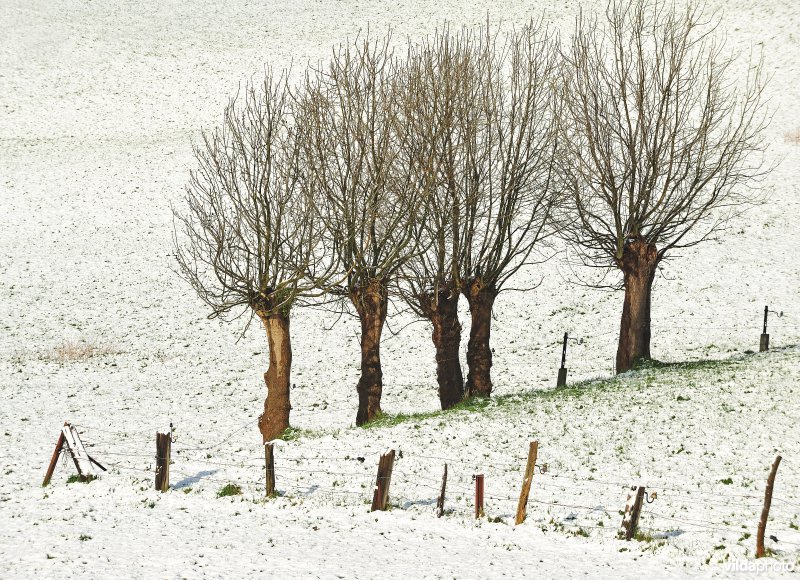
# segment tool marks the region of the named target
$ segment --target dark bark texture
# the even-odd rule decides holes
[[[619,264],[623,273],[625,294],[616,361],[616,370],[618,374],[630,370],[638,361],[650,359],[651,319],[651,292],[659,257],[656,247],[640,238],[636,238],[627,242],[623,250],[623,257]]]
[[[267,388],[267,396],[264,402],[264,412],[260,415],[258,423],[263,442],[271,441],[280,437],[289,426],[289,419],[291,407],[290,400],[290,378],[292,358],[290,336],[289,315],[280,313],[270,314],[258,313],[260,318],[266,330],[269,347],[269,366],[264,378]]]
[[[360,426],[370,422],[379,417],[381,413],[380,403],[382,394],[382,373],[380,357],[380,346],[382,330],[387,316],[388,296],[386,285],[381,280],[373,280],[362,287],[357,288],[351,292],[351,300],[357,310],[361,324],[361,374],[357,387],[359,398],[359,406],[355,423]]]
[[[487,397],[491,396],[492,384],[491,377],[492,355],[490,343],[491,321],[493,304],[497,295],[497,290],[493,285],[487,284],[479,277],[475,277],[465,285],[464,292],[469,304],[471,317],[471,327],[467,353],[468,374],[465,389],[465,397],[471,397],[476,396]]]
[[[464,380],[459,358],[459,354],[461,338],[461,327],[458,317],[458,305],[459,293],[452,284],[442,288],[435,296],[433,293],[420,296],[419,300],[420,306],[424,314],[431,322],[433,327],[432,338],[436,350],[437,378],[441,408],[445,410],[453,407],[464,399]]]

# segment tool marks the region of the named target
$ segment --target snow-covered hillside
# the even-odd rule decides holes
[[[792,1],[710,1],[710,8],[724,8],[721,31],[744,56],[763,47],[774,119],[769,131],[769,159],[782,161],[764,183],[770,201],[736,224],[722,242],[698,247],[667,263],[655,286],[653,355],[661,361],[725,360],[721,363],[655,368],[610,382],[622,296],[580,286],[560,255],[521,278],[516,287],[544,280],[535,292],[501,294],[494,329],[496,404],[365,429],[355,429],[358,322],[322,311],[298,310],[293,317],[294,378],[292,419],[301,436],[276,450],[279,498],[264,503],[257,416],[264,396],[265,336],[256,324],[238,341],[242,327],[206,320],[203,306],[173,271],[171,205],[178,202],[192,161],[191,142],[201,127],[212,127],[239,82],[292,63],[296,72],[360,30],[394,28],[396,37],[419,36],[444,21],[476,24],[489,16],[512,24],[542,12],[567,35],[579,5],[575,2],[421,2],[80,2],[0,0],[0,382],[3,468],[0,478],[0,576],[243,576],[258,573],[324,576],[614,576],[725,574],[725,564],[751,557],[766,472],[776,453],[783,453],[769,533],[777,534],[777,562],[796,565],[800,556],[800,452],[798,425],[800,310],[799,144],[786,137],[800,129],[800,10]],[[433,348],[426,325],[414,323],[384,341],[384,410],[391,414],[430,413],[438,408]],[[92,484],[65,484],[70,470],[59,466],[51,488],[39,487],[63,421],[80,425],[95,457],[116,467]],[[645,509],[641,526],[653,540],[627,543],[614,540],[628,485],[642,483],[659,493]],[[366,513],[379,453],[389,446],[402,451],[392,483],[392,512]],[[160,495],[151,489],[155,430],[175,424],[173,491]],[[528,441],[537,438],[548,473],[535,475],[528,523],[512,525]],[[551,394],[564,333],[585,338],[569,352],[570,381],[599,380]],[[499,522],[471,519],[471,476],[486,473],[487,515]],[[764,304],[786,314],[770,320],[773,352],[746,356],[757,348]],[[443,462],[450,461],[451,486],[445,518],[433,514]],[[242,485],[243,496],[216,498],[228,481]],[[410,321],[400,316],[389,323],[397,330]]]

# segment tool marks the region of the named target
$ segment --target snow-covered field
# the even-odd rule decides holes
[[[777,535],[771,569],[800,565],[800,308],[799,145],[785,136],[800,129],[800,8],[793,1],[710,0],[710,8],[724,8],[721,31],[744,54],[763,48],[771,83],[770,160],[782,160],[764,184],[770,201],[750,214],[720,242],[701,246],[666,264],[655,288],[653,356],[666,362],[720,359],[724,362],[655,368],[610,381],[622,295],[580,287],[560,256],[527,275],[544,283],[534,292],[501,295],[494,330],[496,402],[485,408],[424,416],[368,429],[354,428],[358,351],[356,320],[300,309],[293,315],[294,380],[292,421],[302,434],[275,451],[279,499],[263,501],[263,467],[255,419],[263,401],[267,343],[255,325],[237,342],[242,327],[209,321],[199,301],[172,271],[170,204],[178,202],[192,161],[191,142],[201,127],[211,127],[240,81],[292,63],[297,71],[364,27],[417,37],[447,19],[458,24],[500,19],[512,23],[542,12],[567,34],[578,2],[310,2],[81,2],[0,0],[0,457],[0,577],[42,576],[233,577],[260,575],[341,577],[650,576],[729,575],[727,564],[753,562],[755,528],[769,464],[782,452],[768,534]],[[384,411],[393,414],[428,413],[437,409],[434,356],[428,328],[417,323],[384,340]],[[98,482],[66,484],[71,469],[60,466],[50,488],[39,487],[60,427],[66,419],[80,426],[91,454],[111,468]],[[643,542],[614,539],[631,484],[644,484],[659,494],[642,515]],[[172,422],[176,428],[170,493],[152,491],[154,432]],[[527,523],[512,526],[528,442],[538,438],[547,473],[535,475]],[[391,485],[392,511],[368,514],[378,455],[389,446],[401,451]],[[570,381],[598,380],[552,393],[564,331],[586,340],[569,348]],[[764,304],[786,313],[770,321],[773,352],[756,355]],[[486,474],[487,519],[473,520],[471,477]],[[437,520],[434,508],[443,462],[450,464],[448,514]],[[219,499],[216,493],[228,482],[241,484],[243,495]],[[80,345],[96,347],[92,357],[74,357]],[[401,316],[390,323],[397,330],[409,321]]]

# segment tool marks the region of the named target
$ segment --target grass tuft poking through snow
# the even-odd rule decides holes
[[[219,490],[216,497],[226,497],[240,495],[242,494],[242,490],[240,486],[236,484],[229,483]]]

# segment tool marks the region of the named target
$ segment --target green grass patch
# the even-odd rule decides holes
[[[80,475],[75,474],[68,478],[66,484],[70,484],[78,482],[83,483],[89,483],[98,478],[95,476],[90,474],[82,478]]]
[[[407,414],[402,413],[396,414],[382,413],[374,420],[361,426],[364,429],[369,429],[389,427],[412,421],[421,421],[438,415],[442,412],[427,412]]]
[[[315,435],[315,433],[311,431],[292,427],[288,427],[282,434],[280,437],[281,440],[286,441],[294,441],[298,440],[303,437],[311,437]]]
[[[736,354],[726,359],[705,359],[693,361],[666,362],[655,360],[639,360],[631,372],[616,376],[590,379],[568,384],[557,388],[535,389],[491,397],[470,397],[448,410],[413,413],[383,413],[373,421],[362,426],[363,429],[375,429],[388,428],[411,422],[418,423],[435,418],[445,420],[452,414],[485,412],[491,410],[512,409],[516,412],[536,407],[541,403],[566,401],[585,398],[591,404],[598,395],[618,391],[651,392],[655,394],[664,389],[673,390],[676,378],[685,384],[689,372],[717,372],[734,369],[745,361],[745,354]],[[325,433],[313,433],[292,429],[288,437],[319,436]],[[692,398],[684,394],[672,394],[677,402],[690,402]]]
[[[227,484],[217,493],[217,497],[226,497],[240,495],[242,494],[242,490],[240,486],[236,484]]]
[[[407,414],[403,413],[394,414],[388,413],[381,413],[378,418],[368,423],[361,426],[361,428],[368,429],[391,427],[397,425],[412,422],[419,422],[436,417],[440,417],[455,413],[464,412],[479,412],[491,406],[501,406],[507,404],[512,400],[517,398],[519,395],[508,395],[492,399],[485,397],[471,397],[459,403],[450,409],[442,411],[443,410]]]

